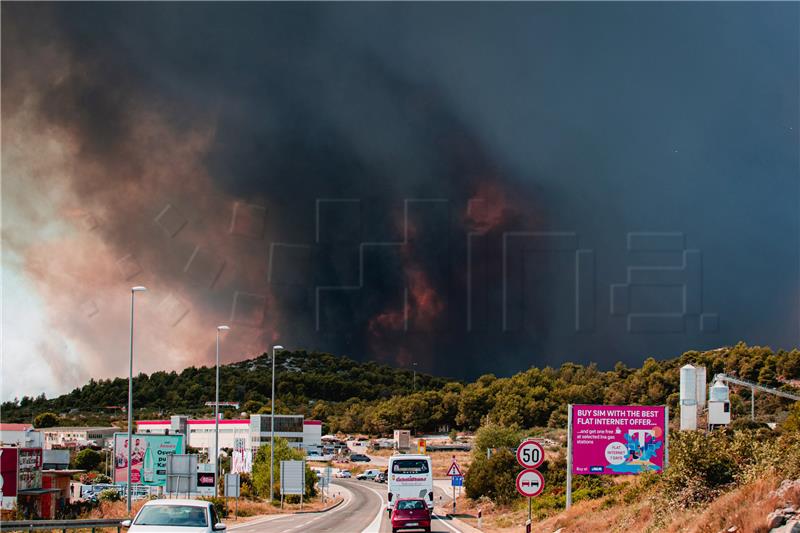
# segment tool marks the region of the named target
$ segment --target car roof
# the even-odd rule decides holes
[[[421,501],[425,502],[426,501],[422,498],[400,498],[396,501]]]
[[[182,499],[158,499],[154,500],[151,500],[145,503],[144,506],[161,505],[173,505],[202,507],[204,508],[209,506],[210,502],[204,500]]]

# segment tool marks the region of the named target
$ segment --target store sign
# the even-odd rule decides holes
[[[184,436],[179,434],[171,435],[143,434],[134,434],[131,455],[131,483],[150,486],[165,486],[167,477],[167,456],[184,453]],[[127,483],[128,451],[128,442],[127,433],[115,433],[114,438],[114,455],[115,459],[114,478],[115,483]]]
[[[629,406],[573,405],[571,415],[572,419],[571,434],[572,473],[577,475],[594,474],[637,474],[648,471],[661,472],[664,466],[664,459],[666,432],[666,415],[664,406]]]

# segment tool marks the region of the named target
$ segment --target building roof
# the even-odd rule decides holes
[[[0,423],[0,431],[25,431],[32,428],[32,424],[18,423]]]
[[[52,426],[54,427],[39,428],[40,431],[60,432],[73,431],[101,431],[99,430],[120,431],[120,428],[112,426],[102,426],[104,427],[96,426]]]
[[[141,420],[134,423],[138,425],[171,425],[171,420]],[[195,425],[214,424],[214,419],[189,419],[185,422],[189,425]],[[220,419],[219,424],[249,424],[251,420],[247,419]],[[304,420],[304,425],[322,425],[322,421],[318,420]],[[276,417],[286,416],[299,417],[303,415],[283,415],[277,414]],[[263,416],[269,416],[268,414]]]

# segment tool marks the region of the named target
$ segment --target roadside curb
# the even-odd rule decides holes
[[[447,514],[442,516],[446,517],[446,518],[454,525],[460,529],[465,533],[471,533],[475,532],[482,533],[482,530],[463,521],[455,517],[451,514]]]
[[[297,511],[291,514],[305,514],[322,513],[327,512],[335,508],[344,503],[345,499],[346,498],[342,498],[341,500],[334,504],[326,508],[319,510],[301,511]]]

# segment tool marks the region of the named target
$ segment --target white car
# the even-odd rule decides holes
[[[342,470],[334,474],[336,478],[351,478],[352,476],[351,472],[347,470]]]
[[[129,528],[128,532],[135,533],[177,532],[188,533],[209,533],[226,530],[226,525],[221,522],[211,502],[200,500],[174,499],[150,500],[143,505],[133,520],[126,520],[120,523],[124,527]]]

